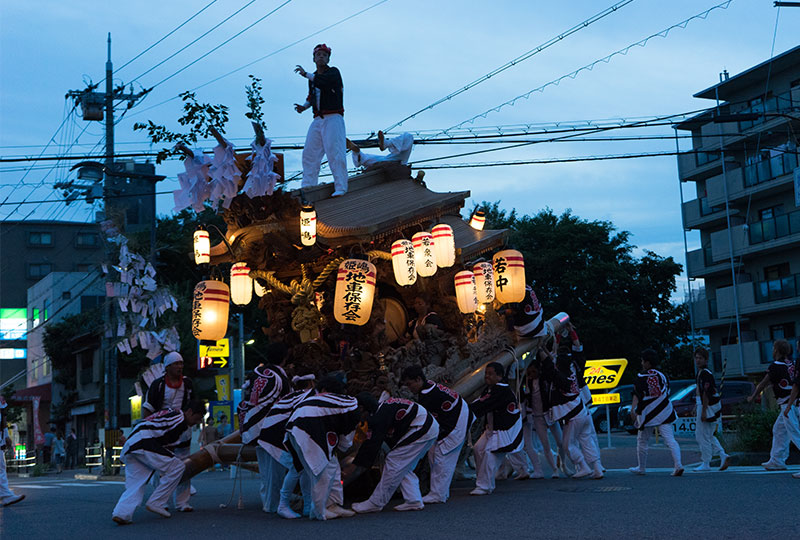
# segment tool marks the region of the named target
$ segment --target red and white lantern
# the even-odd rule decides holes
[[[376,269],[374,265],[366,260],[356,259],[347,259],[340,264],[337,275],[334,304],[334,316],[337,321],[344,324],[363,325],[369,321],[373,302],[376,277]]]
[[[494,273],[492,263],[488,262],[478,262],[473,267],[473,271],[476,283],[478,303],[483,304],[494,302],[495,297],[495,292]]]
[[[474,313],[478,306],[477,293],[475,279],[473,272],[466,270],[457,273],[454,278],[457,303],[460,311],[465,314]]]
[[[495,285],[495,292],[497,300],[503,304],[510,303],[520,302],[524,299],[525,293],[525,281],[524,260],[522,255],[519,251],[513,250],[504,250],[495,254],[493,258],[493,265]]]
[[[248,305],[252,298],[253,288],[253,281],[249,274],[251,270],[245,262],[234,263],[231,269],[230,279],[231,287],[231,297],[233,302],[238,305]]]
[[[192,305],[192,333],[196,339],[214,341],[223,339],[227,331],[230,295],[229,287],[223,282],[215,280],[206,280],[198,283],[194,289]]]
[[[436,260],[437,266],[441,268],[450,267],[455,263],[455,247],[454,234],[452,228],[448,225],[444,224],[440,224],[433,227],[432,234],[436,256]]]
[[[209,234],[207,230],[200,228],[194,232],[193,239],[194,256],[196,264],[206,264],[210,262],[210,243]]]
[[[480,210],[476,210],[473,214],[469,223],[471,227],[477,230],[483,230],[485,223],[485,215],[484,211]]]
[[[417,276],[416,264],[414,247],[412,242],[406,239],[401,239],[394,242],[391,248],[392,262],[395,279],[400,286],[407,286],[412,285],[416,282]]]
[[[422,277],[429,277],[435,274],[437,268],[435,248],[432,234],[424,231],[415,234],[412,238],[414,250],[417,274]]]

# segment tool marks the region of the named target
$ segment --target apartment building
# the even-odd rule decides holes
[[[688,234],[699,235],[701,247],[686,253],[687,272],[690,279],[703,280],[704,288],[695,281],[692,308],[694,327],[708,331],[714,370],[733,376],[744,376],[765,371],[771,359],[772,342],[777,339],[787,339],[792,343],[796,354],[800,329],[800,169],[798,165],[798,139],[800,135],[800,47],[796,47],[734,76],[722,75],[720,83],[694,94],[714,108],[678,125],[679,133],[691,133],[692,150],[678,154],[678,168],[683,196],[692,200],[682,200],[683,225]]]

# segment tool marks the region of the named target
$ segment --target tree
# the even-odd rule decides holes
[[[676,289],[676,276],[680,274],[682,267],[670,257],[662,257],[648,250],[640,259],[633,254],[634,247],[629,241],[630,233],[617,230],[611,222],[585,220],[573,215],[569,209],[558,217],[550,208],[533,215],[517,215],[516,211],[507,212],[499,207],[499,203],[483,203],[488,228],[505,228],[509,230],[508,245],[522,253],[525,259],[526,279],[532,285],[548,317],[562,311],[569,314],[585,345],[587,358],[611,358],[624,357],[637,367],[640,352],[647,347],[656,348],[665,359],[689,331],[685,309],[669,300]]]

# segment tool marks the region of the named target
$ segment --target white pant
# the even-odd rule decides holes
[[[773,433],[772,446],[770,454],[770,461],[777,464],[785,466],[785,462],[789,455],[789,449],[790,441],[794,443],[796,447],[800,448],[800,425],[797,408],[790,410],[788,416],[784,416],[783,412],[788,405],[781,405],[779,414],[773,426]]]
[[[672,424],[663,424],[656,427],[665,444],[670,451],[672,456],[674,467],[677,470],[682,468],[680,450],[679,446],[674,437],[674,433]],[[649,439],[653,432],[654,427],[645,427],[638,432],[637,439],[638,468],[644,472],[646,465]]]
[[[303,178],[301,187],[305,188],[317,185],[322,158],[326,155],[334,180],[335,191],[347,191],[348,185],[346,154],[346,135],[344,119],[341,114],[329,114],[322,117],[315,117],[309,127],[302,155]]]
[[[476,487],[489,492],[495,490],[495,478],[505,456],[509,453],[505,452],[500,453],[489,451],[486,448],[490,438],[487,431],[484,431],[479,440],[475,443],[473,448],[476,465]]]
[[[421,503],[422,498],[419,487],[419,479],[413,471],[419,461],[435,444],[439,429],[431,431],[433,436],[394,448],[387,453],[381,474],[381,479],[368,500],[372,504],[381,508],[385,506],[399,487],[406,503]]]
[[[572,461],[578,470],[585,469],[587,464],[591,467],[601,467],[599,450],[593,435],[592,420],[585,408],[583,410],[564,424],[563,429],[563,444],[566,448]]]
[[[406,132],[398,136],[385,141],[385,145],[390,153],[386,155],[367,154],[361,151],[352,153],[352,159],[355,167],[370,167],[379,163],[393,161],[405,165],[407,164],[413,147],[413,135]]]
[[[702,405],[698,403],[696,418],[696,439],[700,449],[702,463],[707,466],[710,465],[712,457],[716,454],[723,458],[727,455],[720,443],[714,434],[718,424],[718,421],[709,422],[701,420],[702,416]]]
[[[468,434],[465,429],[460,429],[456,427],[445,438],[435,443],[428,453],[428,457],[431,469],[430,476],[430,488],[429,495],[434,496],[444,503],[448,500],[450,487],[458,462],[461,450]],[[446,453],[442,450],[445,446],[451,449]]]
[[[4,504],[6,500],[16,496],[16,495],[9,487],[6,468],[6,463],[4,450],[0,450],[0,505]],[[1,432],[0,436],[2,436]]]
[[[147,501],[148,505],[158,508],[167,508],[169,497],[178,486],[185,469],[184,463],[178,457],[170,457],[150,452],[136,452],[127,454],[124,459],[126,466],[125,473],[125,490],[113,511],[113,516],[118,516],[126,520],[131,520],[135,510],[141,503],[144,496],[145,487],[153,471],[158,471],[160,475],[160,480],[158,485]],[[188,487],[179,491],[177,503],[178,509],[188,505],[189,493]]]
[[[279,462],[287,471],[280,489],[280,506],[289,506],[292,495],[299,481],[304,504],[303,509],[304,514],[309,515],[311,506],[311,487],[309,483],[308,475],[300,474],[295,467],[291,455],[287,452],[283,452]]]
[[[282,464],[277,461],[262,447],[258,444],[256,451],[261,481],[260,492],[262,507],[265,512],[276,513],[280,500],[280,492],[287,469]]]
[[[304,457],[302,447],[290,433],[289,439],[303,466],[302,475],[306,475],[311,495],[311,502],[309,518],[319,520],[325,520],[325,514],[329,501],[341,505],[343,501],[343,489],[341,483],[341,471],[338,458],[334,455],[322,471],[318,475],[314,475]]]

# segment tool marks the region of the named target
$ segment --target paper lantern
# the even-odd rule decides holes
[[[376,271],[375,266],[366,260],[356,259],[347,259],[340,264],[338,269],[334,305],[334,316],[337,321],[344,324],[363,325],[367,323],[370,317],[373,302],[376,277]]]
[[[414,284],[417,278],[417,274],[414,248],[412,242],[406,239],[401,239],[394,242],[391,248],[392,262],[395,279],[400,286],[408,286]]]
[[[433,227],[432,232],[433,239],[436,256],[436,260],[437,266],[441,268],[450,267],[455,263],[455,247],[454,234],[452,228],[448,225],[444,224],[440,224]]]
[[[193,244],[195,261],[197,265],[202,264],[206,264],[210,262],[210,244],[209,233],[205,229],[199,228],[194,233],[194,239]]]
[[[475,278],[473,272],[465,270],[457,273],[454,278],[457,303],[460,311],[465,314],[472,313],[477,309],[478,302]]]
[[[262,297],[266,294],[267,290],[266,287],[262,286],[257,279],[254,279],[253,282],[254,291],[258,297]]]
[[[418,232],[412,237],[417,273],[422,277],[429,277],[435,274],[437,268],[435,248],[433,238],[431,234],[427,232]]]
[[[484,304],[493,302],[495,298],[495,292],[494,273],[492,263],[486,262],[478,262],[473,267],[473,271],[476,283],[477,291],[477,296],[479,304]]]
[[[503,250],[494,255],[493,260],[493,265],[495,285],[495,292],[497,300],[503,304],[508,303],[520,302],[524,299],[525,293],[525,283],[524,260],[522,255],[519,251],[513,250]]]
[[[476,210],[473,214],[469,223],[471,227],[477,230],[483,230],[485,222],[485,215],[484,211],[480,210]]]
[[[253,290],[253,281],[249,274],[250,270],[246,262],[240,262],[234,264],[231,269],[230,280],[231,300],[238,305],[247,305],[251,301]]]
[[[313,205],[304,205],[301,210],[300,215],[300,231],[301,241],[304,246],[311,246],[315,244],[316,240],[316,213]]]
[[[196,339],[215,341],[224,338],[227,331],[230,292],[228,287],[224,282],[213,280],[206,280],[198,283],[194,289],[192,307],[192,332]]]

